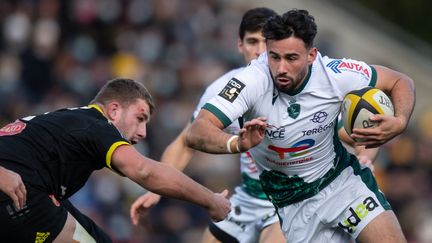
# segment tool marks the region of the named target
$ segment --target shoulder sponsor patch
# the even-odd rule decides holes
[[[0,136],[8,136],[18,134],[22,132],[26,126],[26,123],[23,122],[19,120],[16,120],[15,122],[8,124],[2,128],[0,130]]]
[[[242,82],[235,78],[232,78],[226,85],[218,95],[230,102],[232,103],[238,96],[242,90],[245,86]]]
[[[332,70],[336,74],[348,71],[349,72],[353,72],[361,74],[364,77],[369,80],[371,78],[371,74],[369,70],[369,66],[366,64],[349,60],[336,59],[328,63],[326,66]]]

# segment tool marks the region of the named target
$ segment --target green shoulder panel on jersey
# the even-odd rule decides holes
[[[375,87],[377,80],[377,73],[376,69],[372,66],[370,66],[372,71],[372,76],[370,81],[369,86],[374,87]]]
[[[224,127],[225,127],[229,126],[232,122],[225,114],[216,107],[213,105],[209,103],[206,103],[203,107],[203,109],[205,109],[212,113],[223,123]]]

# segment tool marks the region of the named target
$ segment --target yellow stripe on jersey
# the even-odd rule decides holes
[[[115,171],[111,166],[111,161],[112,155],[116,148],[117,148],[122,145],[128,145],[130,144],[124,141],[120,141],[112,144],[108,151],[106,155],[106,164],[111,170]]]
[[[384,114],[384,112],[381,107],[374,98],[374,94],[375,95],[381,90],[375,89],[374,88],[369,90],[364,94],[363,94],[362,98],[364,99],[380,113],[378,114]]]

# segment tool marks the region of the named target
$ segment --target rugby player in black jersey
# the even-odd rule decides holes
[[[109,241],[104,233],[87,217],[74,208],[67,199],[83,186],[93,171],[106,167],[121,175],[125,176],[147,189],[163,195],[189,201],[207,209],[211,219],[222,220],[230,210],[230,204],[226,198],[227,192],[217,193],[212,192],[171,167],[157,162],[142,155],[131,145],[146,137],[146,125],[154,108],[151,96],[142,84],[129,79],[115,79],[108,82],[99,92],[88,107],[64,109],[39,115],[22,118],[0,129],[0,173],[14,172],[20,176],[26,188],[13,192],[0,193],[0,231],[3,242],[100,242]],[[20,184],[20,180],[15,180],[16,183]],[[11,197],[15,195],[18,199]]]

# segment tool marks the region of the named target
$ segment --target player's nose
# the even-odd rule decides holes
[[[264,42],[259,42],[256,52],[256,56],[258,57],[260,55],[264,52],[266,51],[266,43]]]
[[[146,136],[146,126],[147,125],[143,124],[139,126],[137,132],[136,136],[137,134],[137,136],[140,140],[145,138]]]

